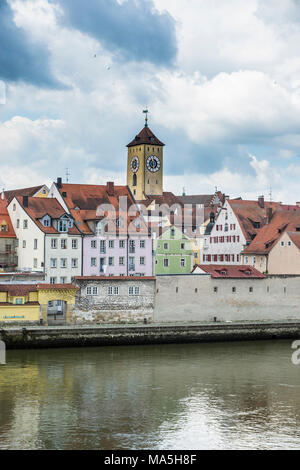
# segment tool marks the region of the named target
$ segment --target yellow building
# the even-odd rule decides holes
[[[61,285],[35,284],[7,284],[5,285],[0,285],[0,323],[21,323],[42,324],[46,325],[51,324],[63,324],[70,323],[72,319],[72,311],[74,306],[77,289],[74,285],[68,284]]]
[[[145,200],[147,196],[163,194],[163,149],[164,145],[153,133],[148,126],[148,119],[146,118],[145,126],[140,133],[136,136],[134,140],[127,145],[128,149],[127,176],[127,184],[136,200]]]

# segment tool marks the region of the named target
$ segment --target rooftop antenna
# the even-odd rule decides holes
[[[145,121],[145,127],[148,127],[148,114],[149,112],[147,108],[144,110],[143,109],[143,113],[146,114]]]
[[[269,191],[270,202],[272,202],[272,187],[270,184],[270,193]]]
[[[70,173],[68,168],[66,168],[66,181],[68,184],[69,180]]]

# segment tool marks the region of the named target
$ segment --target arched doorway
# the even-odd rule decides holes
[[[65,325],[66,323],[67,302],[63,300],[53,300],[48,302],[47,315],[48,326],[49,325]]]

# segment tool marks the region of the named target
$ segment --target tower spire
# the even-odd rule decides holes
[[[148,127],[148,113],[149,113],[148,109],[143,110],[143,113],[146,114],[145,121],[145,127]]]

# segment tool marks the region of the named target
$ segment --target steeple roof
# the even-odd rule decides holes
[[[160,146],[164,146],[165,144],[163,143],[156,137],[148,126],[145,126],[138,135],[136,135],[135,139],[127,145],[127,147],[131,147],[136,146],[142,144],[146,144]]]

